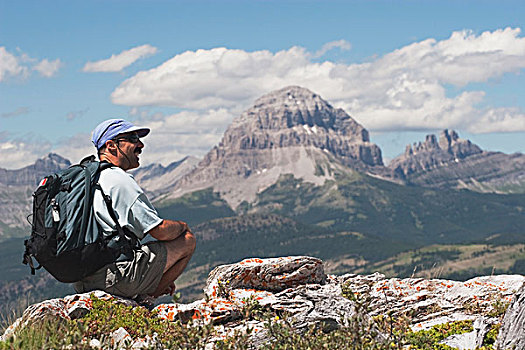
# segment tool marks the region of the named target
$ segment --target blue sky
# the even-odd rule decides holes
[[[19,168],[52,151],[76,161],[92,151],[89,139],[91,130],[104,119],[121,116],[152,127],[153,133],[147,138],[143,161],[168,163],[189,154],[201,156],[218,142],[228,124],[262,94],[292,84],[305,86],[335,105],[344,109],[371,132],[372,141],[380,145],[386,158],[392,158],[403,152],[406,144],[423,140],[425,134],[438,132],[444,128],[452,128],[487,150],[500,150],[508,153],[525,151],[525,45],[524,30],[525,5],[520,1],[138,1],[0,1],[0,168]]]

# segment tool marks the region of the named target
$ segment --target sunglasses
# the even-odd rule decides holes
[[[134,144],[138,143],[140,141],[140,137],[136,134],[129,134],[131,135],[121,136],[120,136],[114,139],[114,141],[119,141],[124,140]]]

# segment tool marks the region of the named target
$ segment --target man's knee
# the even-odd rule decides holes
[[[185,232],[183,236],[179,236],[176,240],[166,242],[166,247],[168,250],[168,252],[172,252],[178,254],[188,255],[192,255],[195,249],[196,245],[196,240],[194,235],[190,232]]]
[[[185,244],[188,248],[189,253],[193,253],[196,247],[196,239],[193,233],[189,232],[186,232],[184,238]]]

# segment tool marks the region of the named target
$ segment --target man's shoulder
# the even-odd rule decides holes
[[[115,166],[106,169],[101,172],[99,180],[102,185],[106,185],[111,187],[115,186],[117,187],[128,186],[139,187],[132,175],[126,172],[120,168]]]

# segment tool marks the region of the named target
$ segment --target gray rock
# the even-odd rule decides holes
[[[321,284],[326,281],[326,277],[322,261],[316,258],[303,256],[290,257],[259,259],[258,258],[246,259],[238,263],[229,265],[223,265],[216,268],[209,274],[204,292],[210,297],[216,297],[221,286],[230,289],[251,289],[275,292],[279,292],[285,289],[291,288],[307,284]]]
[[[502,324],[496,344],[496,349],[525,349],[525,283],[516,294],[512,303],[507,310],[503,319]]]
[[[131,172],[138,183],[145,191],[150,199],[156,198],[162,191],[164,189],[173,185],[179,179],[193,170],[197,165],[200,160],[196,157],[188,156],[180,160],[172,163],[165,167],[160,164],[156,163],[143,167],[139,167]]]
[[[111,333],[111,345],[113,349],[123,349],[128,348],[133,344],[133,340],[129,333],[122,327],[118,328],[118,329]]]
[[[406,147],[405,154],[392,160],[389,167],[402,174],[409,180],[417,174],[422,172],[426,172],[438,167],[457,162],[471,156],[482,153],[481,148],[467,140],[460,139],[458,135],[455,131],[443,130],[439,136],[439,142],[435,135],[427,135],[424,142],[415,143]]]
[[[460,350],[465,350],[470,349],[474,350],[482,346],[484,338],[490,328],[491,323],[489,323],[485,317],[480,317],[474,321],[473,326],[474,330],[472,332],[454,335],[451,336],[440,342],[442,344],[457,348]]]

